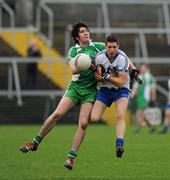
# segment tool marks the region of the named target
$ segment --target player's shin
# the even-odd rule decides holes
[[[124,142],[124,136],[126,125],[125,126],[125,121],[123,120],[119,120],[116,127],[116,138],[117,136],[116,143],[116,156],[119,158],[121,158],[123,154],[124,150],[123,148]]]

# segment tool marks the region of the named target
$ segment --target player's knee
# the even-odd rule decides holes
[[[86,129],[88,125],[88,121],[83,121],[82,122],[81,121],[79,125],[82,129]]]
[[[99,117],[94,115],[91,115],[91,122],[98,122],[99,121]]]
[[[117,113],[117,119],[119,120],[123,120],[124,119],[124,115],[121,113]]]

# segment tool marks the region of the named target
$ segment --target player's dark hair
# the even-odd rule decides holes
[[[85,27],[86,28],[89,30],[88,25],[84,23],[80,22],[75,24],[74,23],[71,33],[73,40],[74,38],[75,43],[79,43],[79,41],[75,38],[79,37],[79,32],[81,27]]]
[[[119,42],[117,38],[113,35],[112,34],[108,36],[107,35],[105,42],[106,45],[108,41],[109,42],[112,43],[115,42],[118,44],[119,44]]]

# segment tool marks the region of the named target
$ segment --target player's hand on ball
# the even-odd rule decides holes
[[[32,143],[28,143],[22,146],[20,149],[21,152],[26,153],[31,150],[32,151],[36,151],[38,147],[38,145],[34,142],[30,142]]]
[[[103,76],[102,76],[96,72],[95,75],[96,80],[99,81],[103,81]]]
[[[91,64],[90,69],[94,71],[98,70],[97,69],[97,67],[93,64]]]
[[[105,73],[105,69],[103,65],[97,65],[96,68],[95,77],[97,81],[103,81],[103,76]]]

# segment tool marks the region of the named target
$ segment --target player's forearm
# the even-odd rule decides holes
[[[135,88],[134,86],[131,91],[131,93],[130,97],[133,99],[135,97],[137,90],[136,86]]]
[[[74,75],[81,73],[81,72],[76,69],[73,70],[72,68],[71,73]]]
[[[131,72],[133,69],[136,69],[136,67],[129,58],[129,68]]]
[[[70,68],[71,72],[73,75],[81,73],[80,72],[76,67],[74,63],[69,63]]]
[[[120,88],[121,88],[125,85],[125,81],[126,81],[124,78],[118,77],[109,76],[108,81],[112,83],[114,85]]]

